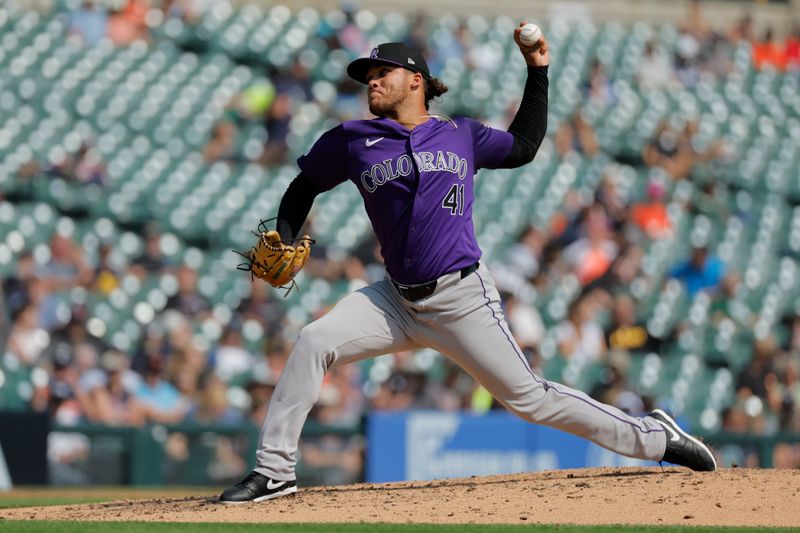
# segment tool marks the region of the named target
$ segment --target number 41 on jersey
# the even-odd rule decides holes
[[[449,190],[442,202],[442,207],[446,209],[450,209],[450,215],[463,215],[464,211],[464,184],[455,183]]]

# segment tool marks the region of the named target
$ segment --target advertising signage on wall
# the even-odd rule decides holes
[[[478,475],[506,474],[542,470],[606,466],[631,466],[656,464],[619,456],[580,438],[552,429],[527,423],[505,412],[494,412],[484,415],[422,411],[395,413],[375,413],[370,416],[367,429],[368,442],[367,481],[376,482],[407,480],[427,480]]]

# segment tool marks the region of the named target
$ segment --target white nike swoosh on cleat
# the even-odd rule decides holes
[[[659,422],[666,428],[668,427],[673,434],[676,431],[697,445],[709,455],[716,471],[717,467],[716,459],[710,449],[703,443],[681,429],[674,420],[661,409],[657,409],[653,412],[657,412],[675,425],[674,428],[656,419]]]
[[[665,429],[669,431],[672,436],[671,436],[670,440],[674,442],[680,440],[680,437],[678,433],[669,425],[659,420],[657,420]]]
[[[384,137],[381,137],[374,140],[370,140],[368,137],[365,142],[365,143],[367,147],[370,147],[384,139]]]
[[[289,486],[277,492],[260,497],[253,500],[253,502],[260,502],[278,498],[284,496],[291,494],[297,493],[297,486]]]
[[[275,481],[271,479],[268,479],[267,484],[267,489],[269,490],[273,490],[281,486],[286,483],[283,481]]]

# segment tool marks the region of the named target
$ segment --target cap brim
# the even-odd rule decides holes
[[[348,65],[347,70],[348,75],[354,80],[363,84],[367,84],[367,74],[370,68],[375,65],[386,65],[404,68],[411,70],[405,65],[395,62],[383,59],[375,58],[360,58],[353,61]]]

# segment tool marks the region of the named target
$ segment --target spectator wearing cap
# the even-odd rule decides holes
[[[651,239],[660,239],[668,237],[672,234],[673,226],[666,206],[663,200],[666,193],[666,189],[660,181],[653,179],[647,184],[647,198],[645,202],[635,204],[631,207],[630,214],[630,218],[633,223]]]
[[[715,293],[725,273],[725,265],[722,260],[710,253],[707,244],[693,244],[690,257],[685,261],[675,266],[670,273],[670,277],[678,279],[685,284],[690,297],[692,298],[699,292],[704,290]]]

